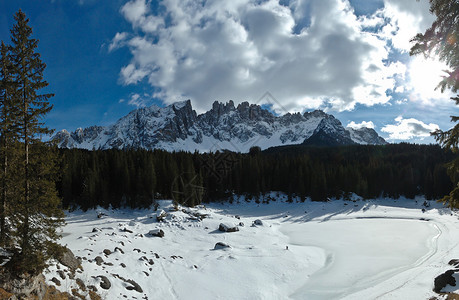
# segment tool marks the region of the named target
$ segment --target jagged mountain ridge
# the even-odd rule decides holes
[[[352,129],[344,127],[335,117],[319,110],[302,114],[298,113],[277,116],[258,105],[243,102],[236,107],[233,101],[222,103],[215,101],[209,111],[198,115],[191,105],[191,100],[180,102],[161,108],[155,105],[149,107],[136,109],[120,119],[114,124],[106,127],[92,126],[84,129],[80,128],[71,133],[65,130],[58,132],[53,138],[63,148],[104,149],[124,149],[128,148],[161,149],[172,151],[184,150],[189,151],[213,151],[227,149],[233,151],[246,152],[253,146],[259,146],[263,149],[275,146],[304,143],[316,145],[326,140],[325,145],[370,144],[383,144],[387,143],[371,128]]]

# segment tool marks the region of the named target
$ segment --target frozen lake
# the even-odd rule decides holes
[[[421,264],[436,251],[436,240],[441,232],[435,224],[425,221],[406,219],[360,218],[362,219],[342,219],[316,222],[284,224],[281,231],[290,238],[290,243],[297,246],[321,248],[323,255],[322,267],[307,280],[305,284],[292,295],[293,298],[302,299],[338,299],[371,286],[405,270]]]
[[[384,199],[354,202],[337,200],[327,203],[308,202],[302,203],[287,203],[285,197],[268,204],[240,201],[234,204],[216,203],[204,207],[174,211],[170,201],[161,201],[161,207],[168,215],[161,223],[156,220],[156,212],[152,210],[109,210],[101,209],[85,212],[77,211],[68,213],[62,241],[78,256],[86,258],[81,262],[85,272],[76,274],[87,286],[94,285],[102,297],[109,299],[326,299],[429,299],[436,294],[432,291],[434,278],[448,269],[448,260],[459,257],[459,223],[458,214],[434,202],[423,212],[422,201]],[[222,233],[217,229],[222,222],[239,226],[239,232]],[[64,290],[77,286],[75,282],[67,277],[58,288]],[[136,281],[143,292],[128,289],[129,284],[121,279]],[[100,288],[102,274],[112,283],[108,290]],[[165,234],[163,238],[147,235],[153,229],[162,229]],[[54,277],[59,278],[57,266],[52,266],[47,276],[48,280]],[[217,242],[225,242],[231,248],[214,250]],[[196,213],[208,215],[202,220],[197,220]],[[257,219],[261,220],[261,225],[251,225]],[[96,218],[100,211],[104,214],[102,218]],[[104,261],[97,264],[98,256]]]

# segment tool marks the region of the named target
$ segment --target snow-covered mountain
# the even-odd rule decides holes
[[[191,100],[180,102],[161,108],[154,105],[150,107],[137,109],[120,119],[114,124],[106,127],[92,126],[84,129],[80,128],[71,133],[65,130],[58,132],[53,138],[62,148],[107,149],[114,149],[134,148],[195,151],[211,151],[227,149],[233,151],[246,152],[253,146],[259,146],[263,149],[275,146],[304,143],[318,145],[324,139],[327,145],[368,144],[386,144],[385,140],[378,135],[373,129],[367,128],[358,129],[344,128],[340,121],[334,117],[319,110],[302,114],[298,113],[288,113],[282,116],[277,116],[258,105],[244,102],[235,107],[233,100],[226,103],[214,102],[212,108],[208,111],[199,115],[192,109]]]

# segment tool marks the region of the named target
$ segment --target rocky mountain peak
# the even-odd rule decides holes
[[[213,148],[227,149],[234,151],[247,152],[251,146],[259,146],[263,149],[274,146],[299,143],[318,136],[324,136],[332,140],[338,140],[344,143],[381,144],[386,142],[373,130],[353,130],[344,128],[339,120],[333,116],[319,110],[302,114],[298,113],[288,113],[282,116],[276,116],[271,112],[259,105],[242,102],[236,108],[233,101],[223,103],[215,101],[210,110],[198,115],[191,105],[191,100],[174,103],[165,107],[152,106],[135,110],[123,117],[114,124],[106,127],[94,126],[82,129],[80,128],[71,133],[64,130],[57,133],[53,139],[58,141],[60,147],[69,148],[104,149],[117,148],[117,149],[132,148],[197,151],[207,151]]]
[[[311,112],[306,112],[302,115],[307,119],[312,118],[324,118],[330,115],[321,110],[315,110]]]
[[[320,122],[313,134],[309,138],[304,141],[304,144],[318,146],[335,146],[357,144],[351,137],[350,132],[343,127],[341,122],[331,115],[327,114]]]

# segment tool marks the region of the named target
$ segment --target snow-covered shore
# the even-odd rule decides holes
[[[68,213],[62,241],[82,260],[84,272],[75,274],[88,286],[94,285],[102,297],[108,299],[352,299],[427,299],[437,294],[432,291],[434,278],[448,269],[448,260],[459,257],[459,223],[458,214],[434,202],[422,212],[424,200],[382,199],[367,201],[346,201],[287,203],[285,197],[281,196],[267,204],[247,202],[242,199],[229,203],[215,203],[199,208],[184,208],[174,212],[170,201],[160,201],[160,210],[107,210],[101,209],[84,212],[78,211]],[[59,289],[68,291],[77,284],[67,276],[63,279],[57,275],[57,267],[53,266],[46,275],[47,279],[58,278],[60,283]],[[239,231],[230,233],[218,231],[220,223],[238,225]],[[110,281],[110,289],[104,289],[99,286],[103,275]],[[148,233],[155,229],[162,229],[165,235],[161,238]],[[213,250],[217,242],[228,244],[230,248]],[[161,222],[156,219],[162,208],[167,214]],[[140,289],[136,288],[129,280],[135,282]],[[448,285],[448,291],[457,289]]]

